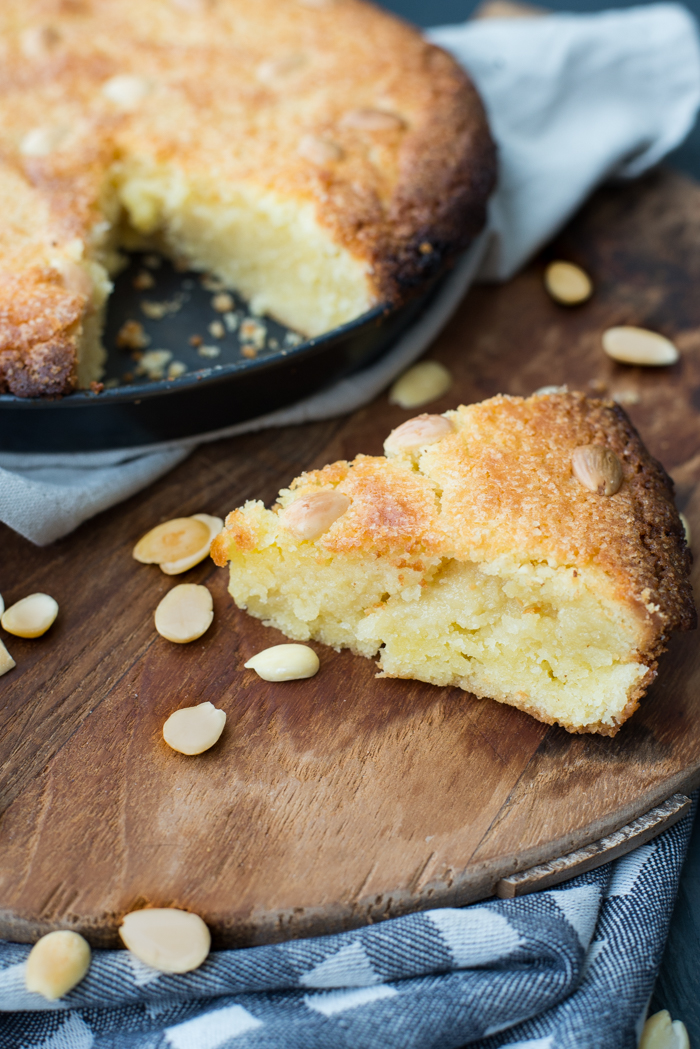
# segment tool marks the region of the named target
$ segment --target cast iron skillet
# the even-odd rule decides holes
[[[66,452],[135,447],[217,430],[291,404],[376,360],[420,314],[434,294],[439,280],[433,280],[419,296],[395,310],[379,307],[345,325],[316,338],[305,340],[269,319],[251,317],[244,301],[228,292],[233,302],[227,304],[215,282],[199,274],[178,272],[169,262],[152,255],[135,254],[118,278],[109,303],[104,341],[109,353],[102,392],[79,391],[57,399],[30,399],[0,394],[0,450],[16,452]],[[119,335],[127,321],[138,322],[149,341],[147,347],[125,347]],[[162,375],[153,374],[153,350],[168,350],[155,359],[164,362]],[[173,366],[185,374],[169,379]],[[143,374],[144,360],[151,366],[150,374]]]

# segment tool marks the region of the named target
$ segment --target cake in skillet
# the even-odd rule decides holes
[[[404,424],[387,437],[384,457],[359,456],[352,462],[338,462],[296,478],[270,511],[255,500],[232,512],[211,550],[218,566],[230,561],[230,591],[237,605],[296,640],[314,639],[378,659],[382,675],[452,686],[517,707],[545,722],[559,724],[569,731],[614,735],[632,713],[655,676],[657,663],[672,630],[693,629],[696,619],[689,577],[690,559],[668,476],[647,451],[623,410],[615,404],[563,393],[523,398],[500,396],[437,416],[423,415]]]
[[[309,337],[344,324],[376,306],[398,304],[465,248],[482,226],[495,171],[495,156],[482,105],[471,83],[454,60],[396,17],[358,0],[2,0],[0,16],[0,390],[23,396],[63,394],[99,378],[104,359],[101,337],[105,304],[123,247],[154,246],[200,270],[207,270],[248,298],[255,312],[265,312]]]

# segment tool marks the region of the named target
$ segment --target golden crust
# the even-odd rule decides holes
[[[500,396],[446,413],[455,431],[422,451],[415,469],[406,461],[360,456],[351,463],[340,462],[300,476],[290,486],[294,493],[307,493],[321,487],[336,487],[353,501],[349,509],[316,543],[330,553],[358,552],[393,557],[397,565],[406,557],[416,567],[421,556],[490,563],[504,557],[594,573],[610,599],[630,610],[639,626],[635,660],[648,669],[629,693],[627,705],[613,723],[570,725],[557,718],[569,731],[612,733],[632,714],[655,675],[657,658],[666,648],[670,631],[694,629],[697,619],[689,580],[691,557],[673,500],[673,484],[661,465],[650,456],[624,411],[618,405],[571,393],[524,398]],[[572,473],[572,454],[578,446],[596,443],[612,449],[621,462],[624,479],[619,491],[608,497],[587,490]],[[211,551],[217,565],[225,565],[232,549],[253,550],[258,540],[254,518],[235,510]],[[535,706],[529,696],[515,694],[506,701],[552,724],[555,719]]]
[[[300,0],[42,0],[6,0],[0,7],[0,193],[9,203],[0,226],[2,257],[0,280],[0,388],[24,396],[68,391],[75,382],[75,295],[54,281],[48,295],[45,276],[76,240],[84,245],[85,257],[100,259],[105,247],[104,219],[115,221],[114,208],[106,203],[123,163],[166,166],[173,160],[185,177],[254,184],[303,206],[311,203],[320,224],[369,271],[375,302],[398,302],[468,244],[483,223],[485,204],[495,176],[495,154],[479,98],[458,64],[398,19],[360,0],[329,0],[311,5]],[[134,77],[146,94],[128,105],[116,104],[102,89],[114,77]],[[333,142],[337,157],[309,158],[299,146],[308,137]],[[34,340],[12,310],[52,330],[47,340]]]

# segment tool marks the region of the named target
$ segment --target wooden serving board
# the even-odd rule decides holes
[[[40,589],[55,595],[62,612],[49,634],[36,642],[4,637],[18,667],[0,680],[0,936],[25,941],[56,927],[77,927],[94,945],[116,945],[120,915],[144,905],[192,908],[210,925],[217,945],[243,945],[327,933],[426,907],[461,904],[491,895],[499,880],[590,844],[700,781],[700,655],[696,634],[675,637],[643,707],[614,739],[572,735],[494,702],[416,682],[375,679],[373,662],[317,646],[323,667],[310,682],[264,683],[242,665],[256,651],[283,638],[235,608],[227,593],[227,573],[206,562],[178,580],[206,583],[214,596],[215,622],[202,640],[175,647],[155,634],[152,611],[174,581],[130,558],[133,541],[160,520],[201,511],[222,515],[250,496],[270,500],[300,470],[361,453],[379,453],[386,433],[411,414],[388,404],[386,395],[349,418],[249,436],[204,447],[158,483],[49,548],[38,549],[2,528],[0,588],[7,603]],[[666,171],[637,184],[602,190],[547,254],[579,261],[594,277],[597,292],[591,302],[572,311],[556,306],[542,290],[542,258],[506,286],[474,289],[430,353],[452,369],[456,385],[431,411],[505,392],[526,395],[544,383],[621,396],[651,450],[677,478],[679,505],[700,537],[700,187]],[[665,370],[622,368],[605,359],[600,346],[601,330],[615,323],[637,323],[673,336],[681,351],[680,364]],[[215,749],[195,759],[176,754],[163,743],[160,727],[173,709],[208,700],[228,712],[227,728]]]

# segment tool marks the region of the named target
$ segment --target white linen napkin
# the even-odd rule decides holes
[[[144,448],[51,455],[0,453],[0,520],[40,546],[67,534],[86,519],[135,493],[182,461],[197,444],[246,432],[333,417],[353,410],[372,399],[424,351],[455,310],[473,278],[506,280],[569,219],[593,189],[611,176],[634,177],[648,169],[681,142],[691,128],[700,102],[700,52],[696,24],[687,10],[678,4],[661,4],[589,15],[556,14],[535,18],[478,21],[428,30],[427,37],[452,53],[464,66],[480,90],[499,149],[499,183],[490,203],[488,227],[456,268],[431,307],[380,362],[293,406],[217,432]]]

